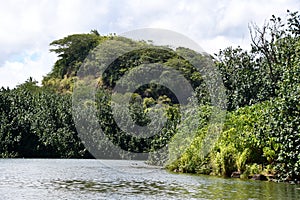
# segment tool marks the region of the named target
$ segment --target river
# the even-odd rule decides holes
[[[13,199],[19,200],[24,199],[36,200],[47,199],[165,199],[253,199],[287,199],[291,200],[300,198],[300,185],[292,185],[288,184],[234,179],[228,179],[209,176],[181,174],[171,173],[157,167],[148,166],[141,161],[96,160],[72,159],[0,159],[0,199],[6,200]]]

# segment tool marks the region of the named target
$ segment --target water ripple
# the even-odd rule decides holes
[[[184,197],[182,196],[193,197],[192,193],[187,189],[182,187],[182,186],[175,183],[171,185],[165,182],[161,181],[142,181],[130,180],[108,181],[105,182],[101,181],[97,181],[75,180],[57,180],[52,182],[56,189],[70,190],[73,191],[93,192],[102,193],[111,193],[123,195],[129,195],[140,194],[153,196],[154,195],[165,196]]]

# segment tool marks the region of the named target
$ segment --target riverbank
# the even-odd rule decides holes
[[[290,152],[290,155],[298,155],[294,149],[283,149],[286,144],[280,142],[282,134],[274,133],[275,129],[271,127],[275,121],[271,120],[274,115],[273,111],[276,105],[276,101],[267,101],[250,106],[246,106],[235,111],[227,112],[226,118],[223,124],[216,123],[210,124],[205,124],[197,130],[193,139],[183,137],[181,140],[191,141],[189,148],[180,151],[180,146],[170,145],[169,150],[173,155],[181,155],[178,159],[166,166],[168,170],[178,172],[200,174],[213,175],[227,177],[238,176],[243,179],[252,178],[260,174],[273,181],[278,182],[284,182],[297,183],[300,179],[297,166],[299,162],[299,158],[291,159],[288,157],[283,158],[282,156]],[[221,130],[214,144],[208,147],[205,143],[213,130]],[[190,124],[196,124],[196,119],[191,119]],[[182,135],[191,135],[188,133],[178,133]],[[211,112],[206,112],[208,117]],[[290,165],[295,166],[292,170]]]

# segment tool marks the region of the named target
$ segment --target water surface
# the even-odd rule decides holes
[[[278,183],[233,179],[227,179],[209,176],[201,176],[171,173],[159,168],[146,165],[141,161],[94,160],[74,159],[0,159],[0,199],[31,199],[35,200],[46,199],[281,199],[300,199],[300,185],[291,185],[282,183]]]

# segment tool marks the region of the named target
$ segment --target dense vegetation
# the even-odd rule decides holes
[[[184,172],[212,174],[230,176],[232,172],[239,171],[243,177],[256,173],[276,174],[278,180],[300,180],[300,155],[299,151],[300,143],[300,106],[299,101],[300,95],[300,16],[298,12],[293,13],[288,11],[288,16],[285,22],[280,18],[273,16],[268,23],[261,29],[254,25],[250,27],[252,39],[252,47],[250,51],[245,51],[240,48],[228,48],[219,52],[216,56],[216,63],[223,76],[224,85],[227,89],[228,103],[228,112],[221,136],[209,155],[204,157],[199,150],[203,144],[203,139],[202,135],[209,134],[205,128],[200,130],[192,145],[177,162],[169,165],[170,169]],[[216,123],[209,126],[218,126]]]
[[[71,95],[61,95],[44,91],[40,87],[36,86],[36,82],[30,79],[25,83],[20,85],[15,89],[11,90],[2,88],[0,91],[0,107],[1,111],[0,136],[0,152],[1,157],[59,157],[91,157],[79,140],[77,136],[76,131],[72,117],[71,100]]]
[[[207,89],[207,80],[194,68],[192,63],[185,60],[183,55],[194,55],[192,50],[184,48],[171,49],[167,47],[156,47],[144,41],[138,42],[114,35],[102,36],[95,30],[88,34],[76,34],[51,42],[52,50],[60,56],[50,73],[44,77],[41,88],[31,79],[13,89],[1,88],[0,93],[0,157],[92,157],[91,153],[96,148],[100,153],[92,156],[109,158],[136,157],[128,154],[128,150],[132,152],[149,152],[167,145],[171,138],[176,134],[183,137],[182,140],[191,141],[191,145],[181,153],[180,157],[167,165],[168,169],[183,172],[230,176],[232,172],[239,171],[243,177],[258,173],[275,174],[279,180],[300,180],[300,76],[300,16],[298,12],[288,12],[286,19],[273,16],[261,29],[253,23],[250,28],[252,38],[251,51],[230,47],[220,51],[213,59],[221,74],[226,91],[228,105],[224,126],[217,121],[208,124],[213,108]],[[200,109],[201,114],[191,118],[179,127],[181,112],[176,96],[168,88],[155,84],[142,85],[131,97],[130,106],[131,116],[138,125],[148,125],[151,120],[161,120],[147,117],[147,113],[156,112],[164,112],[167,119],[166,124],[159,134],[147,139],[129,136],[119,129],[111,113],[110,105],[114,103],[111,98],[115,84],[124,74],[138,65],[158,63],[180,71],[191,84],[196,93],[199,107],[186,109]],[[122,52],[128,46],[138,47],[142,50],[127,53],[115,60],[101,77],[96,70],[93,84],[98,84],[96,103],[85,100],[81,102],[85,107],[80,113],[89,113],[89,109],[96,108],[98,119],[93,121],[87,117],[79,120],[87,120],[90,124],[99,123],[107,136],[98,141],[99,133],[91,127],[91,134],[89,138],[80,138],[73,120],[85,116],[72,111],[72,94],[74,82],[83,83],[76,77],[80,66],[92,64],[84,61],[91,50],[109,40],[112,48]],[[213,131],[222,128],[221,134],[214,145],[207,147],[205,139],[207,135],[213,135]],[[109,58],[112,52],[101,52],[92,56],[103,61]],[[194,137],[190,139],[190,126],[199,125]],[[182,150],[174,144],[168,148],[170,154]],[[107,138],[122,149],[112,150]],[[197,59],[205,64],[207,56],[197,54]],[[150,154],[150,161],[155,162],[160,155]],[[129,94],[125,93],[116,99],[121,102]],[[127,114],[121,109],[117,109],[119,117]],[[130,130],[132,124],[122,124]],[[84,96],[86,89],[78,92]],[[156,65],[151,65],[154,71]],[[208,147],[209,153],[204,152]]]

